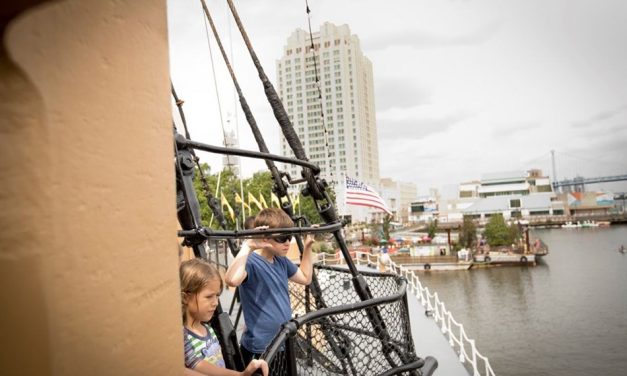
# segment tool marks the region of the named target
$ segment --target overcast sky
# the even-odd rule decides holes
[[[627,0],[410,0],[406,1],[342,0],[311,0],[312,27],[315,32],[324,21],[346,25],[360,38],[363,52],[373,63],[381,177],[416,183],[423,194],[430,187],[440,187],[480,178],[483,173],[541,168],[551,175],[550,150],[556,150],[558,178],[627,174]],[[243,115],[237,113],[233,89],[214,41],[210,39],[217,79],[215,86],[200,0],[168,0],[172,80],[183,100],[193,139],[217,145],[223,142],[217,97],[220,101],[224,126],[234,129],[237,121],[241,147],[257,150]],[[275,63],[281,56],[287,37],[297,28],[307,29],[305,0],[240,0],[235,2],[253,45],[270,79],[275,83],[276,73]],[[226,1],[209,0],[208,4],[233,61],[238,78],[271,152],[279,153],[279,129],[266,102],[261,85],[238,32],[225,9]],[[242,165],[245,176],[265,167],[262,163],[245,158]],[[221,168],[221,159],[207,154],[204,158],[215,170]],[[603,186],[607,189],[627,190],[627,182]]]

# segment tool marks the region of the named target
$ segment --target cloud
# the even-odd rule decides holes
[[[513,136],[515,134],[530,131],[536,128],[539,128],[541,124],[538,122],[525,122],[523,123],[499,124],[498,123],[492,133],[493,137],[497,139]]]
[[[375,86],[375,100],[377,111],[384,111],[396,107],[405,108],[427,103],[431,96],[432,92],[430,88],[409,82],[407,79],[397,78],[377,78]]]
[[[431,109],[415,108],[401,110],[396,108],[380,113],[377,122],[379,140],[397,140],[400,138],[407,140],[414,140],[421,139],[429,135],[437,133],[445,132],[454,126],[474,116],[471,112],[463,110],[450,111],[450,113],[445,113],[437,114]]]
[[[407,46],[412,48],[419,49],[433,48],[455,46],[467,46],[483,44],[497,34],[501,28],[500,22],[488,22],[472,30],[462,33],[449,35],[441,33],[437,33],[427,30],[397,31],[379,34],[365,40],[363,44],[366,50],[372,50],[385,49],[391,47]]]
[[[624,104],[616,108],[609,110],[602,111],[584,120],[576,121],[572,123],[572,127],[577,128],[585,128],[598,125],[603,122],[614,119],[620,115],[627,112],[627,104]]]

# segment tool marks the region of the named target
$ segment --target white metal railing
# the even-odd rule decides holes
[[[436,324],[439,325],[444,336],[447,337],[450,345],[458,355],[461,363],[468,363],[472,370],[474,376],[495,376],[494,372],[487,357],[480,354],[476,348],[475,341],[469,338],[466,333],[462,324],[455,320],[451,312],[447,310],[445,305],[440,299],[437,292],[431,293],[428,287],[424,287],[415,273],[408,269],[389,260],[385,266],[389,270],[407,279],[409,289],[423,306],[426,314],[433,317]],[[357,265],[371,265],[379,266],[379,255],[374,255],[364,252],[355,252],[353,259]],[[333,255],[322,253],[318,255],[319,261],[323,264],[331,263],[336,264],[343,262],[343,258],[340,254]]]

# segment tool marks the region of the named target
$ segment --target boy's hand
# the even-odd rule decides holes
[[[306,238],[305,236],[305,241],[304,246],[305,244],[305,248],[311,247],[313,245],[314,241],[314,235],[312,234],[307,234]],[[317,224],[315,224],[310,227],[315,228],[319,227],[319,225]]]
[[[261,239],[255,238],[251,238],[246,240],[245,241],[248,247],[252,250],[258,249],[268,245],[267,242],[266,242]],[[267,229],[270,227],[266,226],[260,226],[253,228],[256,230],[262,230]]]
[[[304,244],[305,248],[308,248],[312,246],[314,242],[314,237],[312,234],[308,234],[305,238]]]
[[[254,374],[258,369],[260,369],[263,376],[267,376],[269,371],[268,366],[265,360],[253,359],[242,373],[243,376],[250,376]]]

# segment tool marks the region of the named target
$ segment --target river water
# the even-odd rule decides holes
[[[475,338],[478,350],[489,358],[496,375],[554,376],[591,375],[619,376],[627,375],[627,256],[617,252],[621,243],[627,247],[627,226],[612,226],[608,228],[586,229],[552,229],[531,231],[531,237],[539,236],[549,247],[550,253],[535,267],[499,267],[458,272],[418,273],[423,284],[436,291],[457,320],[463,323],[469,338]]]

